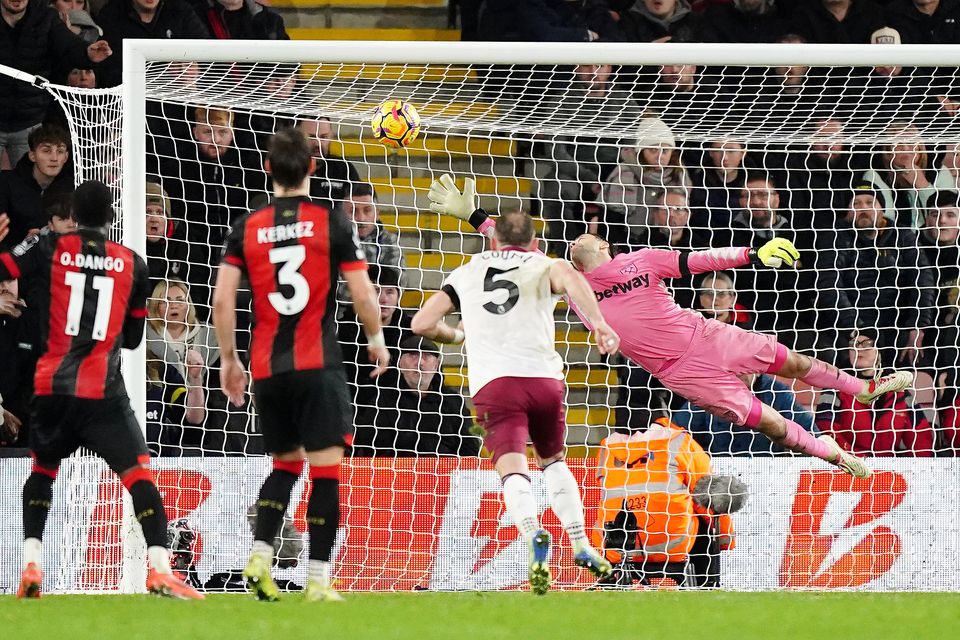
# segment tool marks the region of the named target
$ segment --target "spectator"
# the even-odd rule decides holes
[[[111,0],[96,14],[107,41],[116,53],[101,68],[101,81],[103,86],[116,86],[122,81],[122,40],[129,38],[152,39],[205,39],[211,37],[203,23],[186,0]]]
[[[925,343],[935,346],[933,358],[925,357],[925,363],[934,360],[939,367],[953,367],[960,363],[944,361],[943,357],[956,350],[957,344],[943,344],[954,337],[952,327],[956,324],[958,295],[958,282],[960,275],[960,200],[957,191],[938,191],[926,212],[925,223],[918,236],[919,247],[935,277],[936,287],[936,326],[926,328]]]
[[[57,11],[60,18],[70,30],[88,44],[93,44],[103,36],[103,32],[91,16],[86,0],[54,0],[49,4]]]
[[[373,419],[373,430],[358,429],[354,442],[355,453],[382,456],[445,455],[450,456],[477,456],[480,449],[480,439],[470,433],[471,419],[462,394],[444,385],[440,365],[440,352],[436,344],[424,338],[410,336],[400,344],[401,355],[396,368],[389,371],[381,382],[382,391]],[[373,435],[372,442],[366,439],[367,434]]]
[[[674,417],[677,424],[687,429],[698,443],[713,456],[738,456],[761,457],[776,455],[794,455],[754,430],[723,421],[688,402]],[[794,421],[817,437],[819,433],[815,426],[813,414],[799,403],[791,387],[777,380],[775,376],[767,374],[747,374],[741,378],[745,384],[762,403],[771,406],[787,419]]]
[[[960,44],[960,2],[956,0],[893,0],[885,7],[889,24],[898,30],[907,44]]]
[[[894,226],[884,217],[877,192],[868,183],[855,188],[843,228],[834,233],[821,233],[819,241],[818,281],[815,288],[821,299],[821,308],[836,310],[821,320],[821,328],[836,327],[841,330],[859,327],[879,327],[879,348],[895,347],[900,350],[897,360],[913,364],[924,344],[924,328],[934,324],[935,274],[929,268],[925,256],[919,251],[917,235],[913,230]]]
[[[187,351],[194,351],[198,353],[204,366],[211,368],[216,366],[219,361],[219,350],[214,330],[208,325],[198,322],[195,306],[191,299],[189,286],[184,281],[174,280],[166,280],[155,286],[147,305],[148,316],[146,330],[146,338],[147,348],[156,355],[162,364],[172,366],[183,380],[188,380],[190,376],[189,366],[195,366],[187,362]]]
[[[57,11],[47,5],[45,0],[1,0],[0,8],[0,63],[31,74],[49,77],[56,65],[61,65],[66,69],[100,63],[110,57],[112,50],[104,40],[89,45],[70,31],[59,18]],[[0,156],[5,149],[11,167],[15,167],[28,150],[28,135],[44,118],[51,102],[49,93],[43,89],[5,75],[0,75],[0,93],[4,98],[0,103]]]
[[[937,172],[934,185],[938,190],[947,190],[960,191],[960,143],[947,145],[944,151],[940,166]]]
[[[166,456],[199,455],[202,451],[203,430],[202,426],[206,416],[206,395],[204,387],[204,364],[199,352],[188,348],[185,355],[186,380],[175,366],[165,363],[160,356],[148,349],[146,372],[147,381],[146,440],[153,455]]]
[[[611,173],[619,161],[620,150],[616,140],[556,135],[543,143],[543,158],[536,161],[547,163],[548,170],[540,185],[541,211],[547,222],[545,237],[549,244],[549,253],[564,255],[565,248],[555,241],[571,241],[586,231],[586,220],[600,213],[597,199],[601,191],[600,179]],[[613,86],[613,70],[611,65],[579,65],[574,68],[571,84],[558,97],[576,120],[600,126],[612,124],[630,101],[630,94]]]
[[[936,193],[933,184],[934,176],[930,171],[929,155],[917,127],[903,122],[893,122],[886,128],[885,135],[897,139],[895,143],[880,146],[880,152],[875,154],[873,167],[864,172],[862,181],[871,185],[882,197],[885,216],[898,226],[914,229],[919,228],[924,217],[928,200]]]
[[[252,0],[189,0],[214,39],[266,40],[289,40],[282,16],[268,7]]]
[[[744,304],[755,311],[755,326],[758,331],[776,331],[781,342],[793,348],[806,348],[813,345],[817,337],[814,330],[805,328],[813,324],[807,321],[813,310],[808,302],[801,298],[801,292],[809,289],[812,273],[795,269],[780,271],[751,267],[734,271],[735,284]],[[779,192],[771,174],[751,173],[746,177],[741,195],[741,210],[734,216],[730,234],[717,233],[713,246],[757,247],[776,237],[785,238],[795,243],[801,251],[809,248],[798,242],[799,238],[781,204]]]
[[[66,131],[58,125],[46,124],[31,131],[28,138],[29,151],[12,170],[3,173],[0,177],[0,213],[7,213],[10,219],[10,230],[6,240],[8,246],[16,245],[29,235],[33,235],[48,223],[42,208],[42,198],[58,193],[71,193],[74,189],[72,170],[68,167],[70,140]]]
[[[72,194],[62,193],[43,198],[43,208],[48,220],[46,227],[48,233],[66,234],[74,231],[78,228],[78,224],[73,214],[72,201]]]
[[[67,82],[68,86],[77,88],[90,89],[96,88],[96,74],[93,69],[79,68],[74,68],[68,73]]]
[[[869,42],[870,34],[883,26],[883,10],[869,0],[808,0],[795,11],[792,21],[795,31],[809,42],[820,43],[862,44]]]
[[[956,360],[950,369],[940,376],[938,400],[938,425],[939,439],[937,450],[954,457],[960,456],[960,391],[960,381],[957,377],[957,365]],[[954,356],[957,344],[954,340]]]
[[[821,393],[817,413],[817,426],[823,431],[832,435],[841,447],[858,455],[928,457],[933,456],[934,432],[929,422],[914,405],[910,391],[885,394],[870,406],[861,404],[853,396],[837,391],[825,390]],[[858,377],[868,380],[878,378],[883,372],[878,344],[879,334],[873,329],[862,329],[851,334],[849,344],[849,358],[853,370]]]
[[[741,142],[730,140],[715,140],[707,143],[707,149],[702,162],[704,169],[696,174],[697,187],[692,192],[691,201],[694,211],[694,228],[703,233],[712,235],[709,229],[721,229],[729,227],[734,211],[739,208],[740,198],[746,176],[744,161],[746,154],[745,145]]]
[[[299,120],[298,127],[305,135],[310,145],[316,168],[310,181],[310,197],[325,203],[332,207],[344,204],[352,185],[359,182],[359,175],[354,165],[346,160],[331,153],[330,146],[333,135],[333,127],[329,118],[323,116],[313,119]]]
[[[352,184],[344,207],[347,217],[353,221],[368,263],[374,265],[402,269],[403,257],[397,234],[384,229],[379,219],[376,196],[373,187],[367,183]]]
[[[584,13],[564,0],[528,0],[522,3],[511,0],[488,0],[480,9],[477,39],[483,41],[515,41],[570,42],[595,41],[601,37],[601,32],[608,36],[616,31],[616,26],[603,3],[595,1],[589,2]]]
[[[602,441],[597,466],[597,476],[602,489],[596,527],[591,534],[594,543],[616,567],[612,576],[597,583],[598,588],[630,588],[635,580],[642,585],[662,586],[719,587],[718,555],[734,546],[733,528],[729,513],[738,510],[747,498],[743,483],[725,483],[725,490],[712,491],[707,488],[722,477],[712,475],[710,457],[688,433],[664,417],[659,417],[647,428],[632,432],[617,431]],[[713,494],[718,498],[727,493],[723,503],[709,499]]]
[[[708,8],[704,15],[704,21],[711,26],[717,41],[731,43],[769,43],[774,42],[788,31],[789,23],[774,0],[734,0],[733,2],[713,5]]]
[[[657,193],[650,214],[649,234],[646,244],[652,247],[685,251],[689,251],[709,248],[709,243],[697,232],[690,227],[690,210],[687,197],[687,190],[681,187],[669,187]],[[670,280],[675,300],[681,307],[689,308],[693,306],[695,294],[692,274]]]
[[[634,42],[697,42],[712,41],[714,36],[708,25],[698,16],[692,13],[687,0],[637,0],[627,13],[621,14],[620,27],[627,41]]]
[[[635,146],[626,146],[621,151],[621,162],[605,180],[602,186],[602,203],[604,207],[602,224],[604,228],[602,234],[609,242],[634,246],[644,242],[652,208],[656,206],[656,198],[667,187],[689,187],[689,179],[681,163],[672,131],[663,121],[657,118],[646,118],[641,121]],[[602,222],[598,217],[588,221],[588,232],[596,234]]]
[[[20,297],[18,280],[0,281],[0,364],[0,423],[0,445],[13,445],[19,442],[26,444],[27,429],[23,428],[23,424],[28,422],[30,397],[32,393],[32,372],[30,353],[24,353],[22,335],[27,326],[22,314],[25,303]]]
[[[703,276],[698,283],[697,310],[703,315],[723,323],[737,326],[745,330],[754,330],[753,317],[749,310],[737,300],[738,296],[734,284],[734,278],[730,273],[721,271],[709,273]]]
[[[211,248],[222,246],[226,235],[235,220],[248,213],[251,199],[265,189],[265,182],[257,153],[241,152],[234,143],[234,113],[224,109],[197,107],[194,112],[194,121],[190,139],[180,144],[179,159],[169,159],[161,164],[161,174],[177,179],[165,181],[165,185],[173,201],[185,206],[186,236],[189,242],[199,243]],[[210,261],[219,260],[219,251],[210,251]],[[207,304],[206,300],[196,302]]]
[[[187,241],[182,225],[171,216],[171,204],[170,199],[159,183],[148,181],[146,185],[146,254],[151,283],[154,288],[166,280],[183,280],[191,286],[192,297],[201,302],[201,315],[207,314],[206,302],[209,298],[210,273],[208,252],[209,248],[205,245],[197,243],[192,244]]]
[[[638,103],[650,113],[658,114],[667,127],[689,129],[692,123],[702,122],[708,115],[725,112],[731,87],[722,86],[720,78],[695,65],[686,64],[661,65],[654,74],[642,72],[635,75],[636,80],[632,90]],[[740,88],[735,86],[731,88],[735,91]]]
[[[375,367],[366,356],[368,341],[353,308],[350,304],[338,322],[338,339],[341,345],[347,379],[354,393],[353,404],[358,413],[369,414],[377,404],[378,388],[377,380],[371,375]],[[392,363],[400,359],[400,344],[404,339],[413,335],[411,329],[412,315],[400,308],[399,303],[402,291],[400,284],[400,271],[392,267],[380,267],[371,264],[368,270],[371,280],[377,288],[381,323],[386,346],[390,352]]]

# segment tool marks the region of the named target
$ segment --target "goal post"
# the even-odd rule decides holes
[[[402,280],[380,282],[400,296],[380,303],[413,313],[440,285],[445,275],[485,246],[470,225],[429,212],[426,191],[443,172],[476,179],[480,204],[492,213],[519,207],[529,211],[556,256],[580,232],[595,230],[628,246],[697,249],[785,234],[800,245],[804,263],[798,271],[740,271],[719,278],[678,278],[671,286],[680,304],[747,328],[776,333],[793,348],[822,355],[853,371],[848,341],[855,326],[876,342],[884,365],[906,353],[917,329],[926,335],[916,392],[881,410],[856,412],[844,401],[783,380],[756,389],[772,402],[789,393],[800,417],[873,452],[874,480],[855,482],[817,461],[776,451],[744,430],[705,417],[627,362],[601,360],[589,344],[589,334],[562,302],[556,314],[558,348],[566,364],[569,462],[584,491],[588,529],[594,530],[605,488],[597,477],[600,442],[616,432],[638,433],[658,414],[684,420],[713,458],[714,471],[739,476],[751,490],[745,509],[733,516],[737,547],[720,553],[720,586],[735,590],[791,589],[960,590],[960,579],[949,570],[960,561],[958,502],[948,479],[957,477],[960,440],[944,416],[957,394],[956,322],[957,252],[944,239],[952,224],[924,218],[943,192],[956,192],[960,173],[960,119],[952,102],[960,103],[960,47],[904,45],[513,43],[124,40],[123,86],[92,92],[45,84],[65,109],[74,140],[78,179],[105,179],[118,199],[122,240],[143,256],[151,252],[144,212],[149,180],[173,227],[185,224],[184,254],[163,253],[166,292],[178,278],[189,281],[198,316],[208,317],[210,285],[190,280],[214,272],[225,226],[268,197],[262,163],[266,142],[279,124],[330,119],[330,158],[345,158],[360,178],[327,176],[328,200],[344,212],[358,182],[371,185],[380,219],[368,244],[398,249],[368,253],[379,274],[400,267]],[[367,453],[346,459],[342,476],[344,515],[335,552],[340,586],[354,590],[499,589],[523,586],[525,551],[499,501],[497,477],[468,441],[467,367],[460,348],[443,348],[436,373],[446,388],[435,405],[404,400],[417,382],[398,371],[365,396],[362,378],[351,379]],[[195,571],[201,584],[241,567],[251,539],[245,515],[267,470],[253,409],[216,404],[216,350],[195,336],[183,343],[202,352],[208,365],[201,436],[179,415],[173,454],[156,457],[155,466],[171,519],[185,518],[203,540]],[[113,529],[103,505],[113,499],[88,460],[70,463],[73,498],[60,557],[82,567],[58,577],[57,590],[93,590],[97,578],[126,593],[140,589],[142,562],[129,528]],[[368,126],[373,107],[390,97],[410,101],[422,114],[422,136],[406,150],[389,150],[372,138]],[[877,263],[858,262],[849,214],[855,194],[869,192],[878,205],[877,225],[908,239],[877,251]],[[124,377],[137,417],[146,425],[151,363],[143,346],[124,355]],[[555,562],[560,589],[588,586],[563,549]],[[307,486],[299,483],[289,506],[291,537],[303,533]],[[363,357],[359,327],[341,305],[341,342]],[[532,474],[543,519],[562,549],[566,541],[548,508],[541,476]],[[200,143],[197,124],[231,129],[229,142]],[[919,159],[909,186],[891,159],[897,152]],[[297,566],[284,566],[280,575],[295,582],[305,577],[305,553]],[[877,66],[898,69],[887,82],[870,74]],[[170,121],[162,132],[149,129],[158,112]],[[766,207],[775,214],[762,223],[749,215]],[[630,274],[622,286],[643,286],[642,274]],[[786,81],[791,68],[803,69],[801,82]],[[934,565],[924,554],[935,548],[941,557]],[[768,180],[748,189],[747,176]]]

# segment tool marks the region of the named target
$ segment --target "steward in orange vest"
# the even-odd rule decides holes
[[[647,430],[629,435],[617,433],[602,441],[598,462],[598,479],[602,489],[597,523],[592,540],[618,568],[608,586],[627,587],[633,583],[698,586],[719,586],[718,552],[734,548],[733,526],[729,513],[740,509],[746,497],[745,487],[735,478],[711,475],[710,457],[684,429],[661,416]],[[686,579],[688,564],[692,565],[693,580]]]

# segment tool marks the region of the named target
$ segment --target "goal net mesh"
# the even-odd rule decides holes
[[[218,354],[209,324],[212,284],[228,225],[270,198],[263,162],[271,134],[282,126],[300,126],[311,137],[320,166],[310,193],[356,219],[392,339],[393,369],[377,381],[367,378],[365,339],[344,295],[339,328],[356,405],[356,446],[342,473],[343,520],[338,540],[336,573],[345,589],[497,589],[523,586],[527,551],[499,500],[499,480],[478,454],[462,349],[409,345],[409,318],[454,269],[486,246],[470,225],[429,211],[426,191],[441,174],[475,178],[480,205],[492,214],[519,208],[531,212],[547,252],[565,258],[568,243],[584,232],[597,233],[627,251],[649,246],[685,250],[761,244],[773,237],[788,237],[801,251],[799,269],[747,269],[672,280],[677,303],[732,325],[778,335],[780,342],[869,379],[897,365],[918,370],[916,389],[865,408],[846,396],[762,374],[745,381],[759,397],[809,429],[832,434],[847,447],[877,460],[874,480],[856,482],[691,406],[623,357],[603,358],[589,343],[589,333],[562,301],[556,309],[557,348],[566,363],[568,444],[571,467],[584,488],[587,527],[596,543],[622,553],[641,574],[645,543],[684,546],[682,527],[698,526],[717,563],[712,569],[692,562],[686,571],[717,571],[720,586],[733,589],[810,588],[957,589],[956,578],[926,563],[932,519],[946,517],[955,533],[956,498],[935,488],[958,470],[949,460],[960,445],[952,418],[956,390],[957,182],[960,169],[957,68],[655,65],[520,65],[212,63],[146,63],[147,250],[154,284],[147,340],[147,433],[168,507],[203,543],[192,547],[196,580],[219,589],[242,567],[252,538],[245,515],[268,468],[254,406],[231,407],[218,389]],[[716,519],[610,506],[624,461],[611,455],[663,416],[684,427],[712,457],[714,472],[736,475],[748,486],[747,507],[733,518],[737,547],[729,551]],[[86,463],[72,475],[71,539],[62,552],[75,573],[61,575],[57,589],[116,587],[119,557],[102,502],[112,496],[104,469]],[[79,179],[102,178],[120,195],[120,94],[51,88],[68,111]],[[368,123],[374,107],[388,99],[403,99],[418,108],[424,129],[407,149],[393,150],[374,140]],[[298,483],[290,506],[278,576],[303,584],[306,486]],[[574,565],[538,472],[532,479],[544,522],[559,542],[555,559],[559,587],[583,587],[591,582]],[[944,568],[960,560],[956,541],[936,551]],[[241,295],[240,348],[248,343],[250,316]],[[625,285],[642,286],[642,274],[624,274]],[[650,489],[649,504],[675,504]]]

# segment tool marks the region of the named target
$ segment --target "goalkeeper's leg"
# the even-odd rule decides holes
[[[898,371],[874,380],[863,380],[842,371],[836,367],[820,360],[788,349],[778,343],[777,359],[771,368],[773,373],[782,377],[799,379],[813,387],[821,389],[834,389],[853,396],[863,404],[869,404],[886,393],[903,391],[913,383],[913,373],[906,371]]]
[[[784,417],[772,407],[754,398],[753,403],[744,425],[749,428],[755,429],[766,435],[774,442],[792,451],[819,458],[837,466],[844,471],[858,478],[867,478],[873,473],[865,462],[851,453],[845,451],[829,436],[825,435],[818,438],[814,436],[797,423]]]

